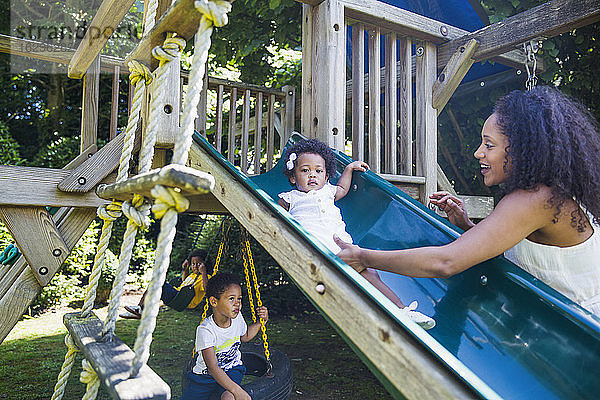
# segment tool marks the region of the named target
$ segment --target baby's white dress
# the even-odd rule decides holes
[[[591,222],[594,232],[587,240],[577,245],[566,247],[562,247],[540,244],[524,239],[512,248],[504,253],[505,257],[592,313],[600,317],[600,226]]]
[[[290,205],[289,210],[290,214],[309,232],[315,236],[322,242],[336,255],[341,249],[333,240],[334,233],[341,239],[346,242],[352,243],[352,237],[345,231],[345,224],[342,218],[340,210],[334,203],[337,187],[327,182],[321,189],[304,192],[297,190],[280,193],[279,196]]]

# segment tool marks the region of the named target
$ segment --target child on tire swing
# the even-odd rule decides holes
[[[246,369],[241,360],[240,343],[252,340],[259,331],[261,324],[257,322],[247,326],[241,312],[241,288],[238,279],[233,275],[225,273],[218,273],[207,282],[206,295],[211,306],[213,313],[201,322],[196,331],[194,354],[196,359],[192,369],[187,375],[188,384],[182,394],[181,400],[198,400],[209,399],[216,391],[221,400],[248,400],[252,398],[240,385]],[[256,308],[257,316],[268,322],[268,310],[265,306]]]
[[[296,189],[288,192],[280,193],[278,204],[288,211],[306,230],[315,236],[329,249],[335,254],[339,253],[341,249],[334,241],[334,235],[347,242],[352,243],[352,238],[346,231],[340,210],[334,202],[344,197],[349,192],[353,170],[364,171],[368,168],[367,164],[361,161],[355,161],[347,165],[338,181],[336,186],[329,183],[329,178],[335,174],[335,157],[332,151],[326,144],[315,139],[296,142],[287,152],[285,158],[284,174]],[[435,320],[415,310],[418,302],[413,301],[407,308],[400,299],[380,278],[376,270],[367,268],[360,274],[409,316],[409,318],[424,329],[432,329],[435,325]]]
[[[192,309],[202,302],[205,294],[205,283],[208,280],[207,275],[212,273],[212,267],[208,267],[205,263],[207,259],[207,253],[205,250],[197,249],[192,251],[182,264],[182,283],[176,287],[165,281],[162,287],[161,299],[165,304],[174,299],[177,294],[183,287],[193,285],[195,294],[187,308]],[[120,314],[120,317],[128,319],[141,319],[145,299],[147,292],[146,290],[137,305],[129,306],[125,306],[126,313]]]

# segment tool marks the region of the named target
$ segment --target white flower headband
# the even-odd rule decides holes
[[[292,170],[294,167],[294,159],[295,161],[297,157],[296,153],[291,152],[289,156],[287,163],[286,161],[286,166],[288,170]]]

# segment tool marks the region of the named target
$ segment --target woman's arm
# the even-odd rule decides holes
[[[241,342],[247,342],[253,339],[259,331],[261,326],[260,322],[256,322],[248,326],[246,333],[240,338]],[[256,309],[256,314],[257,312],[258,317],[263,319],[265,323],[269,320],[267,307],[261,306]]]
[[[336,237],[336,242],[343,250],[337,255],[359,272],[369,267],[415,277],[448,277],[463,271],[472,266],[503,253],[533,232],[551,223],[554,211],[546,203],[547,195],[546,191],[529,192],[521,190],[511,193],[503,198],[491,214],[454,241],[446,245],[425,247],[402,250],[386,251],[364,249],[341,241]]]
[[[337,187],[335,197],[334,201],[336,201],[344,197],[348,192],[350,188],[352,177],[352,171],[357,170],[364,172],[368,168],[367,164],[361,161],[354,161],[346,166],[342,174],[337,183]]]
[[[249,399],[251,398],[245,390],[232,380],[218,364],[214,347],[210,347],[201,351],[201,356],[202,356],[210,374],[221,386],[233,394],[236,400],[239,399]]]
[[[182,264],[182,283],[183,283],[189,274],[189,269],[190,267],[188,259],[186,259]]]

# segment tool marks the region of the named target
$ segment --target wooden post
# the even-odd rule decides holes
[[[148,119],[152,118],[156,118],[157,133],[155,146],[159,148],[172,148],[179,131],[180,101],[181,95],[180,80],[180,57],[176,57],[175,59],[157,68],[153,73],[156,78],[162,74],[166,75],[166,83],[158,93],[157,88],[159,81],[155,78],[152,83],[148,86],[148,92],[150,97],[150,101],[149,105],[155,109],[153,116],[148,115]],[[163,96],[159,99],[153,100],[152,95],[156,95]],[[149,110],[149,113],[154,112]]]
[[[313,8],[313,26],[312,37],[320,40],[312,40],[312,112],[311,116],[312,124],[310,137],[314,137],[326,143],[331,147],[343,151],[345,143],[345,78],[346,74],[345,43],[345,24],[343,6],[338,0],[327,0]]]
[[[249,145],[250,117],[250,90],[246,89],[244,92],[243,103],[242,115],[241,150],[240,155],[241,157],[240,161],[240,165],[241,171],[246,175],[248,171],[248,149]]]
[[[385,173],[396,174],[397,166],[397,107],[397,81],[396,52],[397,46],[395,33],[390,33],[385,36],[385,141],[384,145],[385,153]]]
[[[377,173],[381,171],[381,157],[380,116],[380,31],[378,27],[373,27],[368,30],[369,40],[369,104],[368,102],[369,110],[369,165],[372,171]]]
[[[312,54],[313,17],[314,7],[303,3],[302,8],[302,69],[301,108],[301,134],[306,137],[311,137],[313,132],[312,109],[312,65],[313,61]],[[267,171],[271,167],[267,165]]]
[[[117,133],[118,123],[119,99],[120,68],[117,64],[115,67],[114,65],[113,76],[111,107],[110,134],[109,139],[111,140],[115,137]]]
[[[236,106],[237,98],[237,87],[232,87],[230,94],[230,99],[229,103],[230,105],[229,116],[228,139],[228,153],[227,158],[233,165],[235,157],[235,141],[236,133],[235,135],[236,116],[237,104]]]
[[[267,136],[267,171],[271,169],[273,165],[274,149],[274,133],[275,115],[274,111],[275,103],[275,95],[271,94],[268,101]]]
[[[219,153],[221,152],[222,146],[222,136],[223,114],[223,101],[224,85],[220,84],[217,89],[217,97],[215,117],[215,130],[214,135],[215,139],[215,147]]]
[[[412,162],[413,164],[412,143],[413,130],[412,115],[412,73],[411,40],[407,37],[402,37],[399,42],[399,48],[400,58],[398,62],[398,87],[400,95],[399,104],[400,134],[400,174],[409,175],[413,175]]]
[[[195,129],[204,137],[206,137],[207,105],[208,83],[209,78],[208,75],[208,68],[206,68],[203,83],[202,89],[200,94],[200,98],[197,109],[198,116],[195,122]]]
[[[364,129],[365,123],[364,118],[365,108],[364,95],[365,91],[364,78],[364,64],[365,60],[364,51],[364,25],[357,24],[352,27],[352,139],[352,157],[356,160],[364,161]]]
[[[294,130],[295,120],[295,88],[290,85],[285,85],[280,89],[286,93],[285,98],[285,115],[283,123],[283,139],[285,144],[291,135]]]
[[[417,175],[424,176],[426,180],[425,186],[421,192],[420,201],[425,205],[428,200],[428,196],[437,190],[437,111],[433,107],[433,86],[435,82],[437,74],[436,57],[436,46],[430,42],[424,42],[417,45],[416,72],[416,140],[417,152],[416,163]]]
[[[82,113],[81,120],[81,134],[80,153],[92,145],[96,144],[97,138],[98,112],[99,84],[100,61],[97,56],[88,69],[83,79]]]
[[[260,168],[261,156],[262,140],[262,136],[263,96],[263,92],[258,92],[256,97],[255,110],[255,121],[254,144],[254,174],[260,174],[261,172]]]

